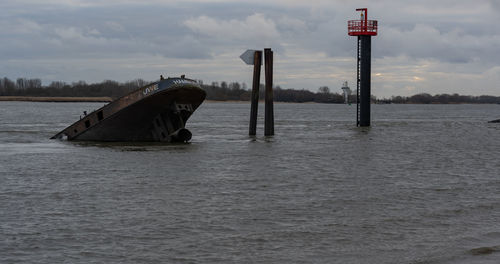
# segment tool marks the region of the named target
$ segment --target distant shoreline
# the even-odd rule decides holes
[[[35,102],[101,102],[108,103],[114,100],[110,97],[47,97],[25,96],[0,96],[0,102],[5,101],[9,101],[16,102],[14,101]],[[207,103],[230,103],[249,104],[251,101],[237,100],[218,100],[208,99],[204,101]],[[497,103],[481,103],[459,102],[442,103],[436,102],[432,102],[427,104],[429,105],[444,104],[450,105],[459,104],[499,104]],[[314,102],[310,101],[306,102],[294,102],[274,101],[274,103],[283,104],[295,103],[304,104],[323,104],[320,102]],[[426,104],[424,103],[415,103],[411,102],[401,103],[372,103],[373,104]],[[265,103],[265,100],[259,100],[259,103]],[[352,103],[350,104],[354,105],[357,103]],[[332,103],[335,104],[341,104],[339,103]]]
[[[109,97],[46,97],[24,96],[0,96],[0,101],[14,101],[37,102],[111,102],[113,98]],[[250,103],[250,101],[232,100],[205,100],[205,102],[210,103]],[[275,102],[273,103],[295,103],[293,102]],[[264,100],[259,100],[260,103],[264,103]],[[304,102],[307,103],[317,103],[315,102]]]
[[[248,100],[217,100],[207,99],[203,101],[209,103],[234,103],[249,104],[252,103]],[[323,104],[319,102],[311,102],[313,101],[305,102],[293,102],[277,101],[273,101],[273,103],[284,104],[294,103],[303,104]],[[265,104],[265,100],[263,99],[259,99],[259,103]]]
[[[0,96],[0,101],[14,101],[37,102],[111,102],[113,98],[109,97],[45,97],[23,96]],[[205,100],[205,102],[210,103],[250,103],[250,101],[232,100]],[[275,102],[273,103],[295,103],[293,102]],[[264,100],[259,100],[260,103],[264,103]],[[304,102],[307,103],[317,103],[315,102]]]
[[[0,101],[17,101],[40,102],[111,102],[113,98],[109,97],[43,97],[23,96],[0,96]]]

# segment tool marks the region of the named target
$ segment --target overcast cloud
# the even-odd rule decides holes
[[[2,0],[0,6],[0,77],[5,76],[14,79],[18,77],[41,78],[45,84],[55,80],[71,82],[81,80],[96,82],[108,79],[123,81],[139,78],[154,80],[161,74],[168,76],[186,75],[206,82],[222,81],[251,83],[252,68],[241,62],[238,56],[247,49],[262,49],[270,46],[275,52],[275,84],[288,88],[317,90],[319,86],[329,86],[332,91],[339,91],[344,79],[354,85],[356,39],[347,35],[346,20],[359,18],[355,8],[367,7],[369,18],[379,20],[379,35],[373,38],[372,65],[372,91],[376,96],[407,95],[424,92],[433,94],[440,93],[483,94],[500,95],[500,51],[500,30],[496,22],[500,13],[500,0],[482,0],[470,1],[460,0],[422,1],[390,0],[370,1],[298,0],[250,1],[202,0],[180,1],[158,0],[99,1],[95,0]]]

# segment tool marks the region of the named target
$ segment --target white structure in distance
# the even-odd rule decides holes
[[[349,103],[349,96],[350,96],[352,92],[351,90],[348,86],[348,82],[346,80],[343,84],[342,88],[344,99],[344,103],[347,104]]]

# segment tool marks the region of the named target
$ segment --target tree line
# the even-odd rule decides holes
[[[273,100],[279,102],[294,102],[301,103],[306,102],[329,103],[343,103],[344,101],[343,95],[336,93],[331,93],[328,87],[320,87],[316,93],[304,89],[300,90],[290,89],[283,89],[279,86],[275,86],[273,89]],[[218,82],[213,82],[209,85],[203,84],[203,81],[198,81],[203,89],[207,92],[207,99],[210,100],[225,101],[229,100],[242,101],[250,101],[252,92],[250,87],[248,89],[245,83],[240,84],[236,82],[228,83],[223,81],[219,84]],[[259,89],[259,98],[263,99],[265,96],[265,88],[264,84],[260,84]]]
[[[0,79],[0,96],[21,96],[44,97],[110,97],[115,99],[130,92],[145,86],[151,82],[139,79],[122,83],[116,81],[108,80],[98,83],[88,84],[84,81],[69,83],[59,81],[53,82],[44,87],[40,79],[35,79],[19,78],[14,81],[5,77]],[[279,85],[274,88],[274,100],[285,102],[308,102],[331,103],[342,103],[343,99],[342,95],[335,93],[330,93],[328,87],[321,87],[316,94],[307,90],[282,89]],[[251,91],[245,83],[231,82],[213,82],[210,84],[204,84],[202,80],[197,80],[201,87],[206,91],[208,100],[225,101],[231,100],[238,101],[249,101],[251,97]],[[262,83],[260,86],[260,98],[264,98],[265,88]]]
[[[65,82],[58,81],[52,82],[46,86],[42,86],[42,83],[40,79],[36,79],[18,78],[15,82],[5,77],[0,79],[0,96],[21,96],[44,97],[110,97],[114,99],[119,97],[148,84],[149,82],[139,79],[122,83],[110,80],[106,80],[99,83],[88,84],[84,81],[80,81],[69,84]]]
[[[464,95],[460,95],[456,93],[452,94],[441,94],[431,95],[427,93],[421,93],[407,97],[403,96],[393,96],[389,99],[381,99],[379,100],[375,99],[375,103],[384,103],[407,104],[464,104],[462,103],[471,104],[500,104],[500,97],[487,95],[476,96]]]
[[[21,96],[44,97],[110,97],[115,99],[130,92],[145,86],[151,82],[140,79],[133,80],[123,83],[111,80],[107,80],[97,83],[88,84],[84,81],[69,83],[57,81],[43,87],[40,79],[36,79],[19,78],[14,81],[5,77],[0,79],[0,96]],[[478,104],[476,103],[500,104],[500,97],[486,95],[478,96],[473,96],[454,94],[443,94],[431,95],[427,93],[421,93],[411,96],[393,96],[388,99],[378,99],[372,95],[372,103],[418,104],[444,104],[467,103]],[[279,86],[273,87],[274,93],[274,100],[278,102],[291,102],[302,103],[306,102],[329,103],[344,103],[344,98],[342,94],[336,93],[332,93],[327,86],[323,86],[317,89],[317,93],[304,89],[299,90],[295,89],[284,89]],[[251,89],[245,83],[231,82],[213,82],[209,84],[205,84],[200,79],[198,82],[202,88],[206,91],[208,100],[225,101],[231,100],[238,101],[249,101],[251,97]],[[261,84],[259,90],[259,97],[263,100],[265,92],[265,86]],[[356,103],[356,95],[349,95],[349,103]]]

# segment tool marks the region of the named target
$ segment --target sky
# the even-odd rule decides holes
[[[243,82],[250,86],[253,68],[241,61],[239,57],[245,50],[271,48],[274,52],[274,84],[283,88],[317,90],[322,86],[328,86],[332,92],[339,92],[345,80],[355,89],[356,67],[356,38],[347,35],[347,20],[360,19],[356,8],[368,8],[368,19],[378,20],[379,28],[378,36],[372,37],[372,94],[380,98],[398,95],[457,93],[467,95],[500,95],[500,0],[321,0],[112,0],[1,0],[0,8],[0,77],[17,78],[40,78],[45,86],[52,81],[75,82],[81,80],[91,83],[106,80],[126,81],[140,78],[150,81],[159,79],[160,74],[173,77],[184,74],[189,78],[211,82]]]

